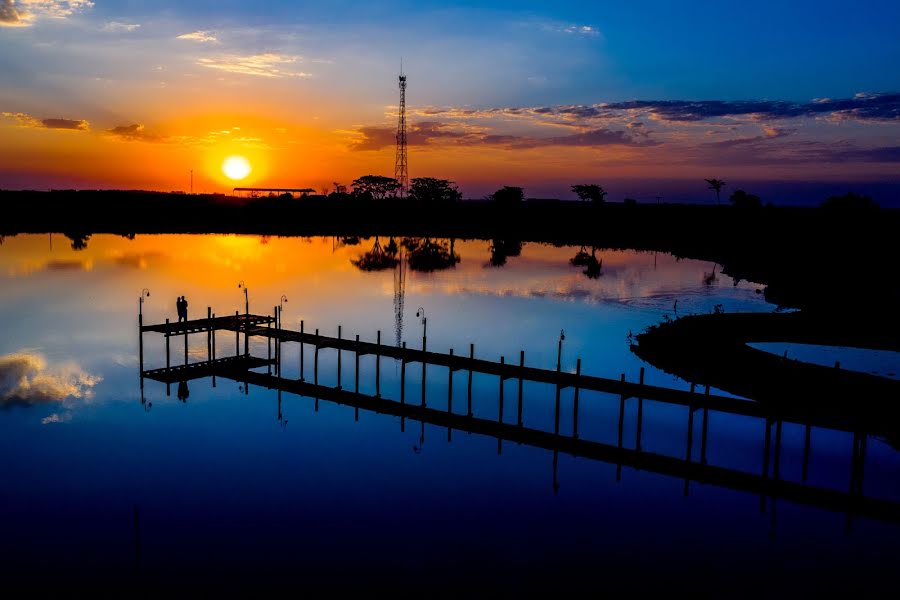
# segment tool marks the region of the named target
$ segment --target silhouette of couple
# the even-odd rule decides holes
[[[188,303],[184,296],[180,296],[176,301],[176,305],[178,317],[178,322],[184,321],[188,321]]]

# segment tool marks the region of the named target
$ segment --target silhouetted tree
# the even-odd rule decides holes
[[[353,192],[353,196],[358,198],[380,200],[389,197],[395,196],[401,185],[400,182],[393,178],[374,175],[367,175],[357,179],[352,182]]]
[[[571,189],[578,197],[581,201],[590,201],[595,204],[604,203],[607,193],[602,187],[596,184],[581,184],[579,185],[573,185]]]
[[[521,255],[522,246],[522,242],[518,241],[499,239],[493,239],[490,246],[490,266],[500,267],[506,264],[508,257],[513,257]]]
[[[338,182],[333,182],[334,189],[334,193],[339,194],[346,194],[347,192],[347,186],[344,185]]]
[[[421,178],[412,178],[408,194],[411,199],[424,202],[453,202],[461,199],[461,194],[452,181],[427,177]]]
[[[408,263],[411,270],[422,272],[428,272],[450,268],[460,262],[460,257],[454,250],[451,243],[432,241],[429,237],[424,240],[404,240],[404,244],[409,248]]]
[[[372,250],[361,255],[357,258],[351,260],[351,263],[362,271],[379,271],[395,267],[399,261],[396,257],[396,251],[392,254],[383,249],[377,236]]]
[[[879,205],[870,197],[850,192],[841,196],[832,196],[826,199],[822,204],[822,208],[829,211],[852,212],[856,213],[861,212],[874,211],[879,209]]]
[[[91,234],[79,233],[64,233],[64,236],[71,240],[71,249],[78,251],[83,250],[87,248],[87,243],[91,236]]]
[[[524,191],[522,187],[505,186],[499,190],[498,190],[491,195],[489,198],[498,204],[507,205],[511,205],[520,203],[524,201]]]
[[[761,200],[759,196],[753,194],[749,194],[743,190],[739,189],[732,193],[729,200],[734,207],[741,209],[761,208],[762,206]]]
[[[705,182],[709,185],[708,189],[714,190],[716,194],[717,204],[720,204],[720,194],[721,190],[726,184],[726,182],[718,179],[712,178],[714,179],[705,179]]]

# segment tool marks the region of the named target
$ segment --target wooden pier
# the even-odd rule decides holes
[[[141,386],[146,378],[169,384],[207,377],[222,377],[243,383],[247,394],[251,385],[279,391],[279,416],[281,392],[314,398],[346,405],[361,410],[400,417],[402,428],[408,420],[447,428],[449,438],[453,429],[497,438],[500,453],[504,440],[553,451],[555,489],[558,453],[585,457],[617,465],[617,479],[623,466],[684,479],[686,495],[691,481],[758,494],[764,511],[767,498],[774,504],[776,498],[849,514],[877,519],[900,523],[900,503],[867,497],[862,494],[862,478],[867,436],[878,433],[859,420],[828,411],[818,413],[770,403],[759,403],[710,393],[708,386],[701,394],[693,384],[690,391],[648,385],[643,382],[643,368],[637,382],[586,375],[582,374],[580,358],[574,373],[525,366],[525,351],[520,352],[518,364],[507,362],[504,356],[497,362],[476,358],[473,344],[463,356],[450,350],[448,354],[382,344],[380,331],[374,343],[344,337],[339,326],[337,338],[306,332],[302,321],[300,331],[283,329],[275,306],[274,317],[248,314],[217,317],[208,311],[207,318],[177,323],[140,325],[140,360]],[[766,427],[762,471],[756,474],[707,464],[708,411],[761,419]],[[812,426],[854,433],[853,456],[849,492],[807,485],[806,481],[810,451],[810,433]],[[685,458],[680,458],[643,451],[641,445],[644,400],[688,407]],[[611,395],[619,402],[618,443],[614,445],[583,439],[578,435],[579,392],[586,389]],[[433,366],[448,369],[448,399],[446,411],[427,407],[424,376],[420,402],[406,400],[406,365],[412,363]],[[556,387],[554,431],[524,427],[523,388],[524,381],[549,384]],[[783,422],[802,424],[806,431],[801,483],[780,478],[781,430]],[[497,376],[499,383],[497,420],[474,416],[472,409],[472,378],[474,373]],[[143,333],[161,333],[165,335],[167,367],[145,370],[143,362]],[[399,401],[381,398],[381,358],[397,360],[401,366]],[[300,378],[281,377],[281,348],[282,343],[300,343]],[[337,350],[337,387],[319,385],[319,352],[325,349]],[[375,356],[375,395],[359,393],[359,357],[367,355]],[[574,391],[572,434],[560,432],[560,390],[571,386]],[[633,398],[637,401],[636,440],[632,449],[623,444],[624,409],[626,401]],[[504,384],[507,379],[519,382],[515,422],[504,422]],[[207,361],[188,362],[187,337],[207,335]],[[455,413],[453,409],[453,378],[461,370],[467,377],[466,407]],[[218,358],[215,331],[226,331],[235,333],[235,354]],[[351,352],[355,362],[353,390],[342,388],[342,353]],[[184,364],[171,366],[170,338],[184,336]],[[249,338],[255,336],[269,340],[267,358],[252,357],[249,351]],[[694,459],[694,420],[696,411],[702,414],[698,459]],[[313,348],[312,382],[305,380],[305,345]],[[265,367],[266,373],[253,371]]]

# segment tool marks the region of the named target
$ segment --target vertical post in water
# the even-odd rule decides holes
[[[703,416],[701,438],[701,464],[707,464],[706,451],[707,447],[708,427],[709,386],[707,384],[705,395],[705,404],[703,410]]]
[[[211,307],[208,307],[207,314],[207,339],[208,361],[206,362],[211,362],[212,358],[212,318]]]
[[[272,361],[272,344],[271,325],[270,321],[266,323],[267,333],[267,360],[268,358],[267,368],[268,374],[271,375],[272,371],[271,365]]]
[[[645,370],[642,366],[639,373],[639,382],[640,388],[638,400],[637,411],[636,440],[635,450],[639,451],[641,450],[642,442],[643,401],[642,395],[643,397],[644,382]]]
[[[337,389],[342,389],[341,381],[342,361],[342,353],[341,349],[340,344],[342,337],[342,327],[340,324],[338,327],[338,350],[337,373]]]
[[[503,423],[504,401],[504,389],[505,377],[504,373],[505,369],[505,357],[501,356],[500,364],[501,366],[501,372],[499,382],[499,391],[498,414],[498,423]]]
[[[211,359],[214,363],[216,359],[216,330],[212,328],[211,343]],[[216,388],[216,377],[214,373],[212,376],[212,386]],[[212,317],[213,321],[215,321],[215,315],[213,312]]]
[[[381,342],[381,332],[379,329],[377,332],[377,339],[376,362],[376,397],[380,397],[380,364]]]
[[[165,326],[166,334],[165,332],[166,348],[166,368],[169,369],[170,367],[170,322],[167,317]]]
[[[625,402],[625,380],[626,382],[625,372],[620,375],[621,389],[619,408],[618,429],[617,446],[620,450],[623,445],[624,406]],[[621,475],[622,465],[620,461],[617,461],[616,476],[616,482],[621,482]]]
[[[472,381],[473,377],[472,366],[470,363],[470,368],[468,373],[467,394],[467,416],[473,416],[472,403]],[[474,343],[470,343],[470,360],[474,361]]]
[[[453,362],[454,350],[449,348],[450,365],[448,369],[448,412],[452,414],[453,381],[453,371],[454,373]]]
[[[765,438],[763,456],[763,473],[762,475],[764,479],[768,479],[769,465],[769,459],[771,447],[771,419],[766,418]],[[766,495],[764,492],[760,497],[760,512],[765,512],[765,507]]]
[[[316,341],[315,340],[314,358],[314,384],[318,386],[318,366],[319,344],[319,331],[317,328],[315,331]]]
[[[358,394],[359,392],[359,335],[357,334],[355,338],[356,345],[355,354],[355,393]],[[358,414],[358,408],[357,411]]]
[[[406,348],[406,344],[405,340],[402,344],[401,365],[401,380],[400,384],[401,400],[401,404],[405,404],[405,384],[406,362],[406,356],[405,352]]]
[[[240,354],[240,327],[239,312],[235,311],[235,344],[235,357],[238,357]]]
[[[188,365],[188,338],[187,321],[186,323],[184,333],[184,365]]]
[[[518,381],[518,393],[517,416],[517,425],[521,427],[523,424],[523,377],[525,354],[525,350],[520,350],[520,375]]]
[[[578,358],[576,364],[576,380],[574,393],[573,412],[573,437],[578,439],[578,424],[579,402],[579,391],[581,368],[581,358]]]
[[[300,341],[300,378],[299,378],[301,382],[304,381],[304,320],[301,320],[300,327],[300,334],[301,332]]]
[[[143,358],[144,355],[143,350],[143,322],[142,313],[139,309],[139,370],[141,374],[141,381],[143,382],[144,361]]]

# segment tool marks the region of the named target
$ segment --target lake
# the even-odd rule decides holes
[[[359,257],[375,248],[376,239],[292,238],[222,235],[67,236],[63,234],[7,236],[0,246],[0,326],[0,452],[0,549],[5,579],[41,589],[120,584],[148,590],[283,586],[337,590],[387,589],[398,595],[432,596],[490,589],[500,594],[523,592],[674,590],[732,596],[875,590],[893,588],[900,530],[895,522],[754,494],[732,486],[686,480],[650,466],[641,469],[273,390],[220,377],[190,380],[182,387],[139,378],[138,308],[146,324],[176,320],[175,298],[187,297],[190,318],[245,312],[269,315],[282,306],[282,327],[344,337],[421,348],[425,312],[428,350],[467,354],[471,343],[478,359],[517,362],[523,349],[527,366],[573,372],[580,357],[584,374],[637,382],[642,367],[648,384],[688,391],[690,384],[652,367],[631,354],[628,337],[666,318],[715,311],[772,311],[757,283],[731,280],[718,265],[659,253],[475,240],[434,240],[447,266],[402,258],[396,268],[361,270]],[[852,485],[854,434],[814,427],[804,468],[805,426],[788,422],[779,427],[778,477],[845,494]],[[764,420],[710,411],[702,462],[741,473],[760,474],[766,452]],[[648,400],[642,406],[641,451],[699,462],[701,411]],[[579,398],[578,439],[629,449],[636,448],[636,400],[603,393],[582,390]],[[447,368],[409,364],[405,374],[405,394],[418,403],[423,385],[429,407],[461,413],[466,403],[466,373],[455,373],[451,409]],[[865,436],[864,495],[900,503],[900,454],[887,442]],[[498,415],[499,378],[475,373],[472,398],[474,417],[516,423],[517,382],[503,382],[506,404]],[[530,430],[553,431],[556,389],[551,384],[523,384],[523,422]],[[319,352],[319,385],[354,388],[354,356],[343,353],[342,380],[337,382],[337,351]],[[384,399],[400,398],[401,365],[383,357],[379,388]],[[144,368],[165,367],[165,339],[144,333]],[[300,378],[300,345],[282,345],[282,377]],[[360,393],[374,395],[375,360],[367,355],[359,360]],[[562,389],[560,431],[572,432],[574,390]],[[190,337],[188,362],[207,360],[206,335]],[[218,332],[217,348],[233,355],[234,334]],[[259,336],[250,340],[251,354],[266,357],[269,344]],[[172,362],[185,360],[181,338],[175,338]],[[305,347],[304,376],[311,378],[313,350]]]

